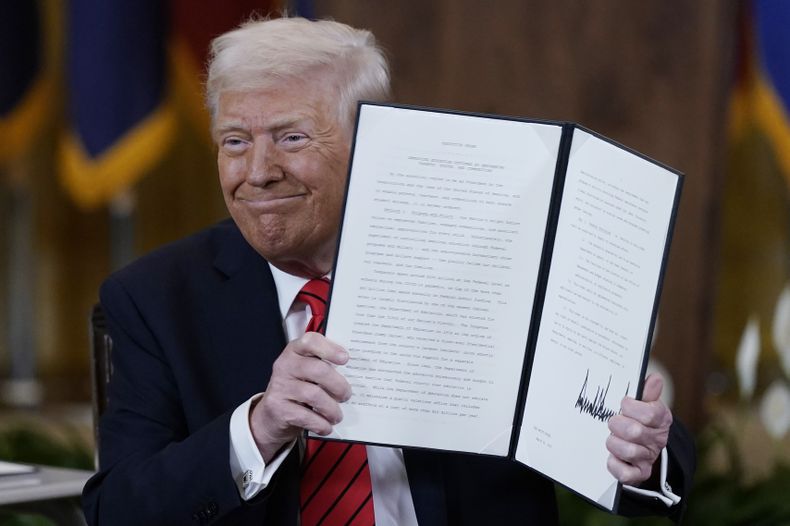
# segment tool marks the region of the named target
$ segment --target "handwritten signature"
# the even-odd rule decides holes
[[[594,397],[590,399],[587,394],[587,388],[590,372],[587,368],[587,372],[580,392],[574,407],[579,409],[581,413],[587,413],[593,418],[603,422],[607,421],[620,411],[606,406],[606,399],[611,384],[612,378],[611,373],[605,387],[597,386]],[[630,388],[630,381],[626,389],[625,395],[628,395]]]

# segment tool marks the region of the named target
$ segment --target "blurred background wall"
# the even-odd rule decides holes
[[[90,396],[87,319],[102,278],[125,261],[225,217],[200,92],[201,70],[208,40],[256,11],[262,14],[285,7],[308,16],[328,17],[373,31],[391,59],[396,102],[578,122],[685,172],[685,184],[663,292],[653,356],[672,381],[674,412],[701,436],[712,426],[738,435],[765,472],[788,455],[790,347],[790,292],[781,295],[788,280],[788,195],[790,138],[787,129],[790,64],[790,42],[772,27],[790,22],[790,5],[781,1],[651,0],[496,0],[320,0],[290,3],[275,0],[139,1],[44,0],[4,3],[0,10],[0,218],[0,385],[6,407],[48,408],[66,403],[87,404]],[[771,430],[760,423],[760,410],[780,425]]]

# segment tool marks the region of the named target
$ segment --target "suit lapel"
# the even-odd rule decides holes
[[[269,379],[273,363],[286,345],[277,299],[276,289],[267,263],[243,238],[236,227],[232,224],[226,229],[222,229],[216,239],[216,255],[214,265],[221,276],[215,296],[217,301],[210,306],[212,346],[230,368],[223,377],[228,378],[229,385],[224,386],[239,402],[265,389]]]

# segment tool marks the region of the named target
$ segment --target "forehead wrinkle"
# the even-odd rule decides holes
[[[302,115],[290,116],[292,115],[284,115],[284,116],[272,118],[266,123],[265,128],[270,130],[277,131],[286,128],[292,127],[303,123],[307,121],[314,120],[308,116]]]
[[[220,97],[220,107],[217,117],[214,135],[219,136],[230,131],[239,131],[255,135],[262,132],[277,132],[290,127],[310,127],[315,134],[322,135],[328,132],[339,123],[337,117],[331,110],[331,95],[320,90],[298,101],[291,99],[290,103],[281,104],[283,100],[288,100],[290,90],[286,90],[286,86],[278,86],[259,92],[276,100],[272,108],[267,102],[244,97],[222,104],[222,93]],[[254,95],[256,91],[250,91],[249,94]]]
[[[268,117],[264,116],[256,115],[251,116],[243,115],[239,117],[235,116],[230,116],[225,124],[220,119],[217,129],[221,130],[226,128],[239,129],[247,129],[260,127],[269,130],[285,128],[307,121],[314,121],[314,118],[302,111],[294,111]]]
[[[227,122],[219,122],[214,128],[214,132],[217,134],[221,134],[229,131],[242,130],[247,128],[242,122],[238,121],[229,121]]]

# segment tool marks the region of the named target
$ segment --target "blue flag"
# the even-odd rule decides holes
[[[61,154],[63,182],[72,196],[80,205],[88,207],[102,204],[149,172],[168,150],[175,128],[174,113],[167,100],[166,64],[167,14],[168,3],[160,0],[70,0],[68,10],[67,72],[69,93],[69,115],[70,127],[63,142]]]
[[[36,136],[46,121],[46,117],[53,106],[51,92],[51,79],[46,69],[46,53],[43,27],[45,26],[40,4],[36,1],[0,2],[0,80],[0,154],[0,163],[24,154],[35,142]]]
[[[760,80],[766,84],[765,89],[771,94],[769,111],[772,115],[766,115],[764,125],[774,145],[775,150],[784,172],[790,179],[790,2],[782,0],[760,0],[755,3],[755,18],[758,56],[762,73]]]
[[[785,176],[790,179],[790,2],[783,0],[755,0],[744,9],[743,32],[739,72],[733,104],[733,123],[736,136],[753,126],[765,135],[773,147],[775,157]]]

